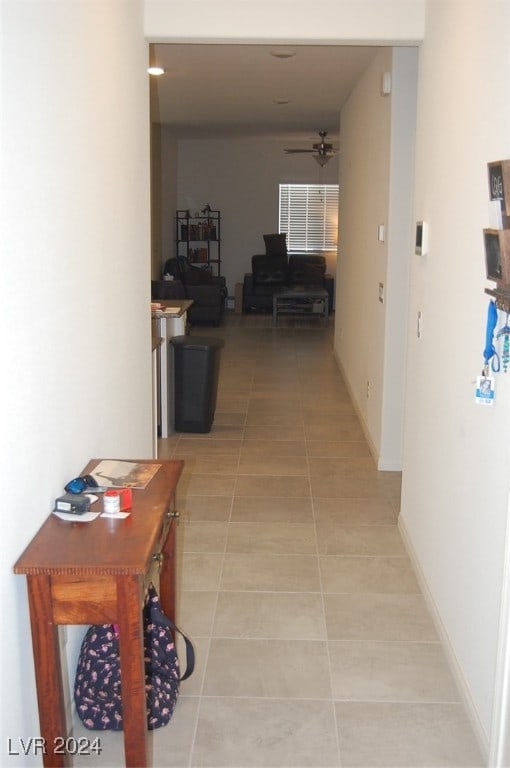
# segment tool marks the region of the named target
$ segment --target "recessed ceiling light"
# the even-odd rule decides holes
[[[293,51],[289,49],[275,49],[270,52],[272,57],[283,59],[291,58],[295,55],[295,51]]]
[[[147,70],[148,73],[153,76],[158,76],[162,75],[166,72],[165,71],[162,67],[158,66],[150,66]]]

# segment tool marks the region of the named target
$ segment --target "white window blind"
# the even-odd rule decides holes
[[[338,185],[311,184],[279,184],[279,232],[287,235],[287,248],[289,252],[324,251],[336,250],[337,244],[338,222],[338,209],[339,189]]]

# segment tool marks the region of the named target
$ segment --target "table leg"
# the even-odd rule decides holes
[[[163,557],[163,563],[160,575],[159,584],[159,590],[161,605],[165,614],[175,623],[176,621],[176,523],[176,519],[172,523],[162,551]]]
[[[43,575],[27,575],[27,583],[36,681],[41,736],[44,740],[45,750],[43,761],[44,768],[54,768],[71,765],[70,758],[61,747],[66,741],[67,733],[58,629],[57,625],[53,623],[51,593],[51,581],[49,576]]]
[[[120,659],[122,683],[123,717],[125,761],[126,768],[143,768],[149,764],[148,751],[147,707],[146,703],[144,657],[144,636],[142,615],[143,599],[143,586],[138,576],[117,576],[117,597]]]
[[[168,438],[168,351],[167,322],[166,318],[159,318],[160,335],[163,341],[160,347],[160,400],[161,438]]]

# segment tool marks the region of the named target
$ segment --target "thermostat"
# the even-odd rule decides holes
[[[415,254],[420,255],[426,255],[428,252],[428,228],[427,224],[423,221],[417,221],[416,224],[415,247]]]

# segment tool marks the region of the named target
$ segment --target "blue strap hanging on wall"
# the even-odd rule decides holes
[[[484,355],[484,363],[486,370],[490,361],[493,372],[498,372],[500,369],[500,361],[494,343],[494,335],[498,317],[498,312],[495,302],[491,300],[489,303],[487,319],[486,336]]]

